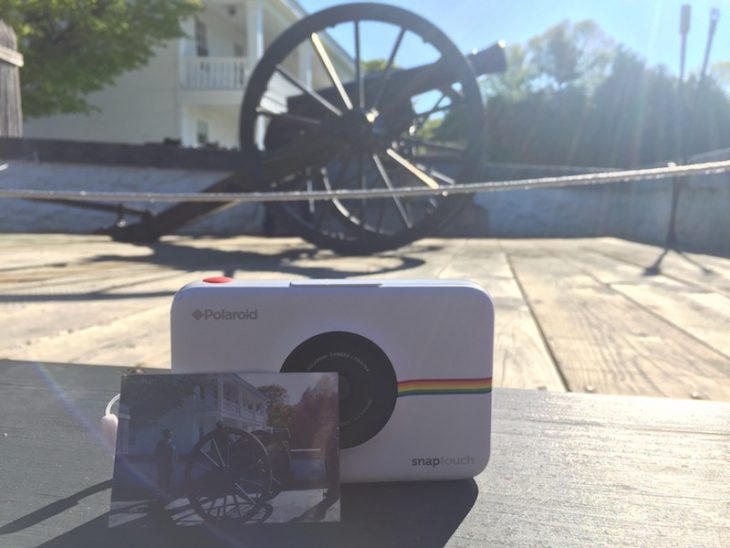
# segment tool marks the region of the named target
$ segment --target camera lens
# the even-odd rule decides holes
[[[397,397],[397,380],[391,362],[381,348],[365,337],[350,332],[328,332],[313,337],[303,342],[290,353],[281,369],[282,372],[337,372],[339,377],[340,429],[340,447],[345,448],[357,446],[369,440],[383,428],[392,414]]]

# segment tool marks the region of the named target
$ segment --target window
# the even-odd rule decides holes
[[[237,43],[233,43],[233,55],[238,58],[243,57],[245,56],[244,48],[241,44]]]
[[[237,402],[238,396],[237,392],[236,387],[228,384],[224,384],[224,399],[233,402]]]
[[[209,54],[207,38],[207,30],[205,24],[197,18],[195,20],[195,34],[196,52],[197,56],[202,57],[207,57]]]
[[[198,119],[196,123],[196,145],[201,146],[205,146],[209,141],[209,125],[207,121],[202,120]],[[217,394],[214,396],[217,397]]]

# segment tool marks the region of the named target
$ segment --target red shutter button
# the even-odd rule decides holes
[[[202,280],[203,282],[208,283],[212,283],[216,284],[221,283],[227,283],[233,281],[233,279],[229,277],[221,276],[217,276],[215,277],[209,277]]]

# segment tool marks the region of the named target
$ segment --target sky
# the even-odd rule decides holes
[[[693,7],[687,49],[687,73],[699,72],[703,60],[709,25],[710,9],[717,6],[720,10],[720,17],[709,62],[730,61],[730,0],[491,0],[393,0],[386,3],[414,11],[437,25],[465,52],[484,48],[502,38],[507,44],[524,43],[534,36],[541,34],[550,27],[566,19],[576,22],[588,18],[598,23],[608,37],[636,52],[651,65],[665,65],[672,74],[678,75],[680,42],[679,17],[681,5],[688,3]],[[298,0],[302,7],[310,13],[338,4],[347,3],[339,0]]]

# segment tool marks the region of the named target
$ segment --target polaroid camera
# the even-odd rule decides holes
[[[172,368],[174,373],[213,372],[335,372],[339,373],[341,480],[347,482],[454,479],[473,477],[485,468],[489,457],[494,311],[490,296],[476,284],[460,281],[346,281],[324,280],[255,282],[213,278],[184,286],[175,296],[171,313],[172,335]]]

